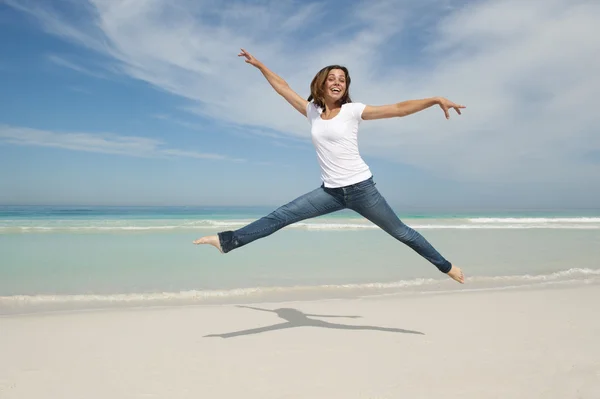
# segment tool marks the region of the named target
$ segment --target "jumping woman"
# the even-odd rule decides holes
[[[337,65],[328,66],[320,70],[311,82],[309,99],[305,100],[292,90],[285,80],[274,73],[244,49],[237,55],[245,58],[245,62],[259,69],[276,92],[284,98],[299,112],[307,118],[311,126],[311,134],[321,171],[322,186],[280,207],[269,214],[235,231],[226,231],[196,239],[193,244],[210,244],[225,253],[267,236],[293,223],[345,209],[353,210],[372,222],[399,241],[407,245],[444,273],[460,283],[465,283],[461,269],[451,264],[419,233],[406,225],[400,220],[377,189],[371,171],[359,153],[357,135],[361,121],[406,116],[436,105],[441,107],[447,119],[451,116],[448,109],[453,109],[460,115],[462,106],[441,97],[406,101],[391,105],[375,106],[352,102],[349,93],[351,80],[347,68]]]

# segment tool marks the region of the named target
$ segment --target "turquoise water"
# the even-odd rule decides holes
[[[81,308],[129,304],[208,303],[228,301],[302,298],[420,292],[451,289],[493,289],[523,285],[577,282],[596,283],[600,277],[600,212],[549,211],[495,212],[419,212],[399,214],[405,223],[419,231],[446,257],[463,268],[469,278],[469,285],[461,286],[451,281],[411,250],[353,212],[345,211],[297,223],[261,240],[224,255],[212,247],[192,245],[192,241],[198,237],[240,227],[269,212],[271,208],[127,207],[0,207],[0,313],[15,312],[30,308]]]

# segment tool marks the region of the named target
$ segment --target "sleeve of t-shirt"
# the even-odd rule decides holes
[[[360,122],[362,121],[362,114],[366,106],[365,104],[361,103],[350,103],[351,113],[353,116],[353,118]]]
[[[315,119],[316,118],[320,116],[319,110],[313,102],[309,101],[307,105],[306,113],[308,121],[312,126],[312,124]]]

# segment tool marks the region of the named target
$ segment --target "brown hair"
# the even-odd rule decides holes
[[[310,101],[312,100],[316,106],[325,109],[324,96],[324,85],[331,70],[338,69],[342,70],[344,72],[346,81],[346,89],[344,95],[340,100],[340,105],[352,102],[349,93],[351,79],[347,68],[339,65],[330,65],[323,68],[316,74],[311,83],[310,88],[311,93],[307,100]]]

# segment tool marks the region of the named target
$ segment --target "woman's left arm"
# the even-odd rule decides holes
[[[397,117],[403,117],[423,110],[435,105],[439,105],[444,112],[447,119],[450,119],[449,109],[454,109],[460,116],[461,112],[460,109],[466,108],[465,106],[456,104],[442,97],[434,97],[426,99],[411,100],[389,105],[375,106],[367,105],[363,111],[362,116],[362,120],[370,120]]]

